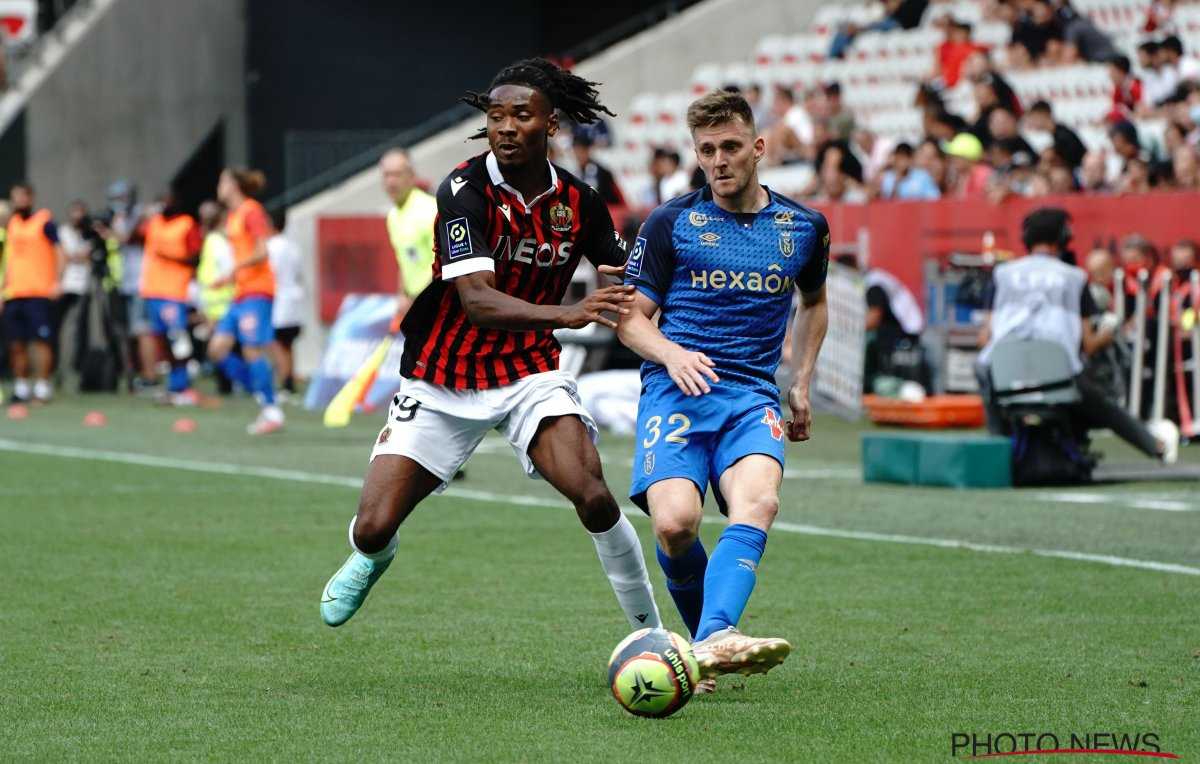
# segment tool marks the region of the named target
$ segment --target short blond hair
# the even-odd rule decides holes
[[[689,130],[693,131],[702,127],[711,127],[727,123],[739,118],[754,132],[755,126],[752,108],[740,93],[720,90],[710,92],[691,103],[688,108],[686,118]]]

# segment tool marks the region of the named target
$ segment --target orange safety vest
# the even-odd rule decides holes
[[[14,213],[8,222],[5,264],[5,294],[7,298],[51,297],[58,284],[58,266],[55,245],[44,233],[45,224],[53,219],[50,210],[42,209],[26,218]]]
[[[148,221],[145,232],[144,259],[140,285],[140,296],[145,299],[161,299],[183,302],[187,300],[189,287],[196,265],[180,261],[189,256],[188,240],[196,226],[194,219],[186,214],[167,218],[158,213]]]
[[[238,266],[254,257],[258,238],[247,228],[247,220],[252,216],[266,218],[266,213],[261,204],[252,199],[247,199],[229,214],[227,224],[227,237],[233,249],[235,265]],[[251,296],[263,296],[273,298],[276,282],[268,259],[250,267],[238,267],[235,273],[235,299]]]

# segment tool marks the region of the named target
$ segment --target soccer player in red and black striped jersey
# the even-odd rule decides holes
[[[548,140],[559,128],[558,111],[583,125],[609,111],[597,101],[596,85],[540,58],[515,62],[496,76],[485,93],[469,93],[463,100],[486,114],[486,126],[476,137],[486,137],[491,150],[459,165],[438,188],[434,280],[415,300],[402,325],[405,341],[401,372],[404,380],[376,442],[350,538],[353,553],[326,585],[321,604],[322,619],[335,627],[351,618],[396,554],[398,526],[424,497],[445,487],[490,429],[499,430],[508,439],[528,476],[544,478],[572,502],[583,525],[589,532],[621,606],[634,628],[661,625],[637,535],[606,486],[595,445],[597,426],[579,401],[574,378],[556,368],[560,349],[552,331],[559,328],[581,328],[595,321],[615,329],[614,315],[627,313],[633,299],[633,286],[605,286],[572,306],[560,303],[582,256],[608,275],[622,275],[627,252],[600,197],[588,185],[548,161]]]

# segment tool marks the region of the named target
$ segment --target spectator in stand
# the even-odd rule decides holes
[[[1009,137],[995,140],[989,150],[991,164],[994,169],[988,180],[987,196],[992,202],[999,203],[1009,196],[1032,196],[1032,185],[1034,178],[1034,158],[1032,153],[1020,138]],[[1043,190],[1043,195],[1048,192],[1048,187]]]
[[[1140,158],[1134,158],[1126,161],[1121,177],[1118,181],[1117,188],[1118,193],[1127,194],[1141,194],[1150,192],[1152,187],[1150,167],[1146,161]]]
[[[990,74],[987,74],[977,80],[974,89],[978,112],[978,118],[971,128],[971,132],[986,145],[992,141],[993,137],[990,131],[990,120],[992,112],[999,108],[1006,109],[1016,116],[1020,115],[1019,105],[1016,105],[1016,97],[1014,92],[1009,98],[1003,94],[1007,84],[999,85],[1003,81]]]
[[[841,88],[839,83],[833,82],[824,86],[824,103],[823,107],[824,119],[830,140],[849,141],[854,133],[855,121],[854,115],[845,107],[841,97]]]
[[[1020,136],[1017,118],[1014,113],[1002,105],[991,110],[988,121],[988,130],[993,142],[1008,142],[1013,153],[1022,152],[1029,154],[1031,165],[1036,153],[1030,145]]]
[[[964,63],[974,54],[986,54],[988,48],[972,40],[972,28],[970,24],[945,16],[945,39],[937,49],[938,77],[945,89],[956,87],[962,73]]]
[[[1067,126],[1055,121],[1050,104],[1044,100],[1039,100],[1031,106],[1025,117],[1025,126],[1028,131],[1046,133],[1052,135],[1054,152],[1072,168],[1079,167],[1086,152],[1086,148],[1077,133]]]
[[[1063,30],[1064,41],[1062,49],[1062,64],[1071,64],[1083,61],[1094,63],[1104,63],[1119,53],[1110,38],[1103,32],[1085,15],[1080,13],[1070,5],[1069,0],[1062,0],[1057,12],[1059,21]]]
[[[817,162],[818,172],[815,196],[818,201],[856,204],[867,202],[868,196],[862,184],[862,168],[845,143],[835,141],[824,144],[818,154]]]
[[[918,27],[930,0],[881,0],[886,15],[878,21],[861,28],[853,24],[844,25],[835,34],[829,53],[830,58],[842,58],[858,33],[876,31],[891,31],[897,29],[911,30]]]
[[[1185,58],[1183,44],[1179,37],[1172,35],[1164,39],[1161,46],[1161,50],[1167,62],[1177,68],[1181,82],[1200,82],[1200,59],[1195,56],[1196,51],[1192,51],[1192,56]]]
[[[771,111],[775,118],[775,124],[764,135],[766,139],[766,160],[768,164],[774,165],[787,163],[811,156],[811,150],[816,136],[813,118],[804,106],[796,103],[794,95],[790,88],[778,84],[774,90]]]
[[[1200,190],[1200,170],[1198,166],[1199,161],[1196,150],[1186,145],[1182,145],[1175,149],[1172,159],[1172,172],[1174,180],[1174,189],[1191,191]]]
[[[986,53],[974,53],[964,62],[962,75],[975,85],[982,84],[990,84],[993,92],[991,97],[985,100],[1006,106],[1012,111],[1019,116],[1023,113],[1022,105],[1014,89],[995,67]],[[974,94],[978,97],[980,93],[976,90]]]
[[[1079,182],[1080,190],[1085,192],[1100,193],[1110,192],[1112,188],[1108,181],[1108,164],[1106,152],[1102,149],[1086,152],[1080,168],[1079,175]]]
[[[880,196],[884,199],[911,200],[925,200],[938,199],[941,194],[937,184],[927,171],[914,165],[914,150],[909,143],[899,143],[893,151],[890,169],[883,174],[880,186]]]
[[[1179,37],[1173,35],[1165,38],[1159,45],[1158,62],[1161,69],[1172,74],[1177,85],[1189,79],[1194,80],[1200,77],[1200,63],[1194,59],[1185,60],[1183,56],[1184,51],[1182,42]],[[1178,94],[1178,86],[1162,100],[1166,101]]]
[[[1123,163],[1133,159],[1141,157],[1143,154],[1137,130],[1133,123],[1123,120],[1112,125],[1109,129],[1109,137],[1114,151]]]
[[[881,137],[868,130],[857,130],[854,136],[854,142],[851,149],[855,156],[862,160],[864,181],[875,182],[890,163],[892,150],[896,144],[892,139]]]
[[[1143,100],[1143,87],[1142,82],[1131,74],[1131,63],[1127,56],[1118,55],[1108,61],[1109,75],[1113,85],[1112,100],[1112,109],[1108,116],[1109,122],[1115,122],[1132,117],[1137,111]]]
[[[1062,27],[1050,0],[1029,0],[1019,14],[1013,27],[1009,50],[1009,64],[1014,68],[1025,68],[1046,64],[1055,64],[1061,59],[1064,36]]]
[[[606,167],[597,162],[592,156],[592,137],[585,133],[580,133],[574,137],[572,146],[580,178],[597,192],[603,201],[610,206],[625,206],[625,200],[612,172]]]
[[[1157,42],[1147,41],[1140,44],[1137,51],[1142,86],[1143,100],[1140,105],[1143,112],[1149,111],[1173,94],[1178,84],[1178,70],[1172,67],[1164,66],[1165,60],[1160,53],[1161,47]]]
[[[968,132],[961,133],[942,147],[950,161],[951,190],[949,195],[955,198],[981,198],[986,190],[993,169],[983,160],[984,149],[982,144],[976,136]]]
[[[938,142],[931,138],[927,138],[916,148],[914,165],[928,173],[939,191],[939,195],[945,195],[949,190],[947,185],[948,175],[948,162]]]
[[[655,149],[651,160],[650,171],[653,182],[654,206],[660,205],[676,197],[688,192],[691,186],[691,177],[681,166],[681,158],[677,152],[660,147]]]
[[[1049,193],[1056,195],[1066,195],[1074,193],[1079,190],[1072,170],[1064,165],[1051,167],[1046,174],[1049,184]]]
[[[940,142],[948,142],[961,132],[970,132],[970,126],[962,118],[943,109],[937,110],[930,109],[925,112],[924,123],[924,131],[927,136]]]

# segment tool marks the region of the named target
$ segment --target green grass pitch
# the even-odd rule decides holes
[[[325,431],[316,415],[293,409],[287,432],[262,441],[244,435],[250,404],[182,413],[126,398],[63,398],[22,421],[0,420],[0,757],[5,760],[786,761],[947,761],[954,732],[1155,732],[1162,748],[1194,761],[1200,754],[1200,576],[1011,552],[1039,548],[1200,568],[1200,491],[1188,484],[1147,484],[1084,489],[969,492],[865,485],[856,476],[859,426],[818,417],[812,443],[790,447],[779,529],[772,534],[743,629],[790,638],[796,649],[786,665],[764,677],[724,679],[716,695],[698,698],[668,721],[635,719],[619,709],[605,687],[605,664],[612,647],[629,631],[575,515],[545,485],[524,479],[505,443],[489,438],[450,495],[430,499],[402,528],[398,558],[354,620],[335,631],[320,623],[317,605],[324,582],[347,555],[346,527],[380,416],[358,416],[348,430]],[[608,482],[619,498],[628,484],[632,440],[610,437],[601,442]],[[648,523],[636,520],[667,624],[683,630],[654,562]],[[931,546],[927,538],[1003,547],[1006,553]],[[109,426],[92,429],[79,424],[90,408],[106,412]],[[181,415],[199,421],[195,434],[174,434],[170,424]],[[1122,462],[1136,458],[1108,439],[1100,446]],[[210,465],[276,469],[271,478]],[[710,545],[723,525],[713,516],[703,530]]]

